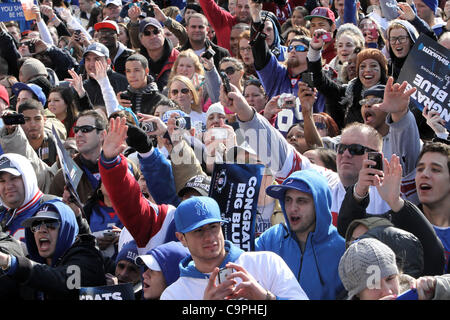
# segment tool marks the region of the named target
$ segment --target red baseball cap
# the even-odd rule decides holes
[[[95,24],[94,27],[95,31],[97,31],[105,28],[115,30],[119,35],[120,31],[119,27],[117,23],[118,22],[116,22],[112,20],[105,20]]]
[[[335,23],[335,16],[333,12],[333,11],[328,8],[324,7],[316,7],[311,11],[310,15],[304,17],[305,20],[310,20],[315,17],[324,18],[331,21],[333,23]]]

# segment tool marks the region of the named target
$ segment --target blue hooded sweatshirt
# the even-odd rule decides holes
[[[180,271],[180,276],[204,279],[205,278],[209,278],[209,275],[201,272],[196,268],[193,260],[191,255],[189,255],[181,261],[179,265]],[[244,251],[227,240],[225,240],[225,248],[226,254],[225,258],[219,268],[224,268],[228,262],[235,262],[240,256]]]
[[[275,55],[278,61],[282,62],[286,60],[287,58],[287,54],[288,54],[286,46],[282,45],[282,40],[280,35],[281,29],[281,27],[276,17],[272,12],[268,11],[262,11],[261,13],[262,19],[263,22],[266,16],[271,23],[272,23],[272,26],[274,34],[274,38],[273,42],[269,47],[270,51]]]
[[[304,252],[302,253],[299,241],[296,236],[291,230],[285,209],[284,191],[279,200],[287,225],[281,224],[276,225],[265,231],[256,241],[256,251],[273,251],[282,257],[295,275],[301,286],[311,300],[334,300],[344,289],[338,273],[339,261],[345,250],[345,240],[338,234],[337,230],[332,224],[331,206],[332,196],[326,180],[321,174],[314,170],[310,169],[293,172],[282,184],[283,185],[292,179],[304,182],[310,189],[314,202],[316,217],[315,231],[309,233],[305,246]]]
[[[73,244],[79,231],[78,225],[72,209],[59,200],[52,200],[44,203],[43,205],[50,206],[49,210],[51,210],[59,213],[61,221],[56,247],[52,259],[51,267],[55,266],[58,261]],[[25,240],[28,252],[30,256],[31,260],[41,263],[46,264],[45,259],[40,256],[35,242],[34,235],[29,228],[25,228]]]

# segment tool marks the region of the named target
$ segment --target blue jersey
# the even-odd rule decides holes
[[[34,215],[36,211],[39,207],[41,203],[41,199],[43,195],[39,190],[35,195],[30,201],[14,211],[3,210],[0,214],[0,221],[2,221],[5,226],[4,231],[9,234],[17,240],[25,242],[25,229],[22,225],[22,222],[28,218]]]
[[[447,267],[448,267],[449,260],[450,254],[450,227],[444,228],[438,227],[433,225],[434,228],[437,235],[441,241],[444,247],[445,255],[445,273],[448,273]]]
[[[123,225],[115,211],[114,208],[106,206],[101,200],[93,208],[89,223],[92,232],[103,231],[103,230],[112,229],[112,225],[122,229]]]

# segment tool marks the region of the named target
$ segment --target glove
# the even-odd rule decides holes
[[[136,126],[128,124],[127,137],[126,142],[129,146],[133,148],[139,153],[145,153],[149,152],[152,148],[153,146],[152,141],[145,131],[144,131],[140,128]]]

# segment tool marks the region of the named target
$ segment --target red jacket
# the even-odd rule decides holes
[[[226,48],[231,54],[230,42],[231,27],[238,23],[238,19],[229,12],[221,8],[212,0],[198,0],[201,6],[204,13],[215,32],[217,40],[217,44],[221,47]]]
[[[136,242],[138,248],[145,248],[148,250],[157,245],[167,242],[167,236],[170,236],[171,240],[175,240],[175,235],[166,234],[169,229],[169,225],[173,218],[174,207],[167,205],[156,205],[148,201],[142,194],[138,183],[132,174],[129,172],[126,158],[122,154],[111,162],[106,162],[102,155],[99,162],[99,170],[101,175],[101,179],[107,191],[114,208],[124,226],[126,227]],[[156,242],[151,240],[157,240]]]

